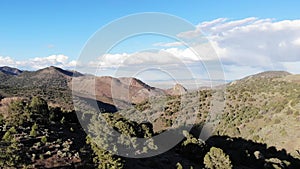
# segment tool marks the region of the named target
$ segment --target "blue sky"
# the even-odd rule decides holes
[[[68,0],[64,1],[56,0],[44,0],[46,1],[34,0],[23,1],[17,0],[2,0],[0,3],[0,55],[23,59],[30,57],[36,57],[62,53],[72,58],[76,58],[79,54],[81,49],[90,36],[97,30],[103,26],[114,20],[127,15],[142,12],[162,12],[172,14],[183,18],[194,24],[219,18],[224,18],[239,19],[248,17],[271,18],[275,18],[279,20],[286,19],[293,19],[298,18],[300,1],[260,1],[246,0],[242,1],[234,0],[218,1],[220,0],[200,1],[182,1],[178,0],[172,1],[161,0],[135,1],[131,0],[127,1],[90,1],[78,0],[74,1]]]
[[[223,25],[232,21],[243,21],[243,19],[256,17],[255,19],[248,22],[244,22],[235,26],[241,28],[246,25],[250,27],[256,25],[255,21],[262,22],[266,25],[270,24],[279,25],[286,25],[285,22],[280,23],[278,22],[287,20],[292,21],[299,19],[299,11],[300,1],[290,1],[268,0],[263,1],[253,0],[246,0],[240,1],[236,0],[184,1],[175,0],[171,1],[162,0],[126,1],[90,1],[78,0],[74,1],[68,0],[63,1],[59,0],[30,0],[26,1],[16,0],[0,0],[0,64],[4,65],[5,63],[14,65],[25,68],[34,69],[38,67],[22,64],[20,62],[36,58],[36,62],[42,60],[44,65],[47,65],[46,61],[39,58],[55,58],[56,55],[61,55],[60,60],[66,59],[70,62],[77,59],[82,49],[87,41],[97,30],[118,18],[137,13],[146,12],[162,12],[180,17],[197,26],[209,30],[207,33],[213,35],[214,30],[204,26],[204,21],[211,22],[221,18],[227,18],[227,20],[219,21],[218,24]],[[230,75],[229,79],[233,79],[241,77],[248,74],[271,68],[264,66],[245,65],[231,62],[230,57],[235,57],[236,53],[230,53],[230,56],[224,56],[224,63],[227,64],[228,72],[233,70],[239,66],[244,66],[245,70],[245,74],[234,74]],[[122,45],[114,51],[116,53],[121,52],[133,53],[136,50],[142,49],[156,42],[152,38],[136,39],[136,45]],[[292,63],[298,62],[294,55],[293,59],[283,60],[279,55],[277,60],[270,59],[274,64],[273,68],[280,69],[286,65],[295,73],[300,73]],[[220,47],[219,53],[236,49],[226,45],[237,39],[224,40],[218,39],[217,47]],[[285,40],[281,39],[279,44],[286,45]],[[226,30],[220,29],[220,31],[229,31],[235,29],[232,27]],[[293,47],[294,52],[293,55],[298,52],[298,48]],[[290,41],[296,43],[297,39],[293,40]],[[137,41],[144,42],[138,45]],[[263,21],[263,19],[271,19],[268,21]],[[63,59],[62,55],[68,57]],[[292,28],[288,27],[287,32]],[[222,33],[218,31],[218,35]],[[263,53],[262,55],[270,54]]]

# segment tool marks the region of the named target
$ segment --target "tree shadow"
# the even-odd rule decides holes
[[[114,113],[118,111],[118,108],[115,106],[111,104],[106,103],[93,99],[90,98],[77,96],[80,100],[80,101],[89,106],[94,110],[97,110],[101,112],[109,112]]]
[[[295,158],[287,153],[285,149],[278,150],[274,147],[268,147],[267,144],[259,143],[241,138],[232,138],[228,136],[211,136],[206,142],[207,145],[211,147],[217,147],[222,149],[225,153],[229,155],[232,162],[235,166],[245,166],[253,168],[274,168],[275,165],[279,168],[283,168],[300,169],[300,160]]]

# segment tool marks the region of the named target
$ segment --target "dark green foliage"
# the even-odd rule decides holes
[[[47,137],[46,136],[42,136],[41,138],[41,142],[45,144],[47,141]]]
[[[123,161],[119,157],[112,154],[117,152],[119,148],[124,149],[133,154],[138,153],[146,153],[153,150],[158,149],[151,138],[154,134],[153,129],[151,124],[147,123],[143,123],[139,124],[135,122],[129,121],[117,114],[106,114],[102,114],[102,119],[103,117],[110,126],[115,129],[113,133],[101,122],[100,118],[95,118],[98,116],[93,116],[91,126],[89,126],[90,131],[94,134],[93,138],[88,138],[88,143],[91,144],[95,157],[98,168],[123,168]],[[147,138],[144,143],[138,144],[137,141],[137,137],[143,138]]]
[[[16,127],[11,127],[4,135],[2,138],[3,141],[7,142],[11,142],[13,139],[13,134],[16,134],[17,132],[15,128]]]
[[[47,102],[43,99],[39,97],[33,97],[29,106],[30,110],[30,117],[32,120],[32,121],[44,124],[48,122],[49,120],[50,114],[49,116],[49,111]]]
[[[53,111],[53,113],[61,118],[66,116],[66,124],[60,124],[58,119],[57,123],[53,121],[45,125],[49,118],[46,114],[48,107],[44,101],[34,99],[31,101],[25,101],[20,102],[15,101],[11,106],[13,111],[19,110],[24,112],[24,108],[28,113],[28,117],[32,109],[35,114],[31,114],[32,119],[29,117],[24,119],[24,121],[21,125],[15,126],[7,125],[12,123],[3,124],[0,129],[1,129],[0,133],[2,140],[0,143],[0,168],[37,168],[32,165],[40,160],[41,164],[38,168],[45,168],[44,160],[48,160],[54,155],[59,155],[57,162],[50,164],[52,167],[68,165],[72,163],[79,163],[78,161],[82,159],[85,162],[92,163],[88,155],[91,151],[85,143],[85,139],[86,135],[83,131],[78,121],[74,120],[77,114],[69,112]],[[82,154],[77,151],[82,148],[86,151]],[[72,133],[67,129],[74,128],[76,132]],[[9,115],[4,120],[11,118]],[[42,133],[43,137],[39,137]],[[15,104],[17,103],[23,103],[21,104]],[[56,140],[60,140],[62,141],[54,141]],[[6,131],[7,127],[9,130]]]
[[[185,131],[184,129],[183,134],[185,137],[184,141],[181,144],[180,148],[178,149],[181,155],[191,160],[197,161],[197,162],[201,163],[203,162],[203,158],[207,150],[207,147],[204,142],[196,138],[191,134],[187,131]]]
[[[209,152],[205,155],[204,160],[205,167],[209,169],[231,169],[232,167],[231,160],[230,162],[229,156],[224,153],[223,150],[215,147],[212,147]]]
[[[0,117],[0,123],[4,123],[5,120],[6,125],[11,126],[21,126],[25,124],[23,123],[35,123],[42,124],[44,125],[48,123],[50,118],[49,115],[49,111],[47,102],[43,99],[38,97],[35,97],[30,100],[26,99],[17,100],[13,101],[8,105],[7,112],[1,112]]]
[[[87,137],[87,144],[90,144],[92,149],[95,156],[93,160],[97,165],[97,168],[102,169],[106,169],[111,168],[116,169],[120,169],[124,167],[124,161],[120,158],[105,150],[104,150],[97,145],[91,138],[92,137]]]
[[[18,141],[14,139],[7,143],[0,142],[0,168],[10,168],[10,167],[14,168],[22,165],[24,162],[22,158],[24,158],[24,156],[22,156],[21,148]]]
[[[32,137],[36,137],[37,136],[37,132],[38,126],[36,123],[31,127],[30,136]]]
[[[18,100],[20,101],[15,101],[10,104],[8,108],[8,116],[5,120],[7,124],[13,126],[17,126],[21,125],[26,121],[27,121],[29,117],[29,113],[28,106],[27,106],[25,101],[23,100]]]
[[[23,73],[18,76],[10,76],[2,77],[0,73],[1,82],[0,87],[0,92],[7,96],[12,97],[10,96],[28,97],[28,98],[36,96],[43,98],[49,102],[56,104],[59,104],[62,108],[66,110],[73,109],[72,102],[72,92],[68,85],[68,78],[73,74],[72,72],[66,73],[64,72],[69,72],[61,69],[53,67],[49,67],[35,72],[24,71]],[[80,75],[75,75],[78,76]]]

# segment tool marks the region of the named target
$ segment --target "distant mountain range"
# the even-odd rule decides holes
[[[99,77],[83,74],[79,72],[61,69],[57,67],[52,66],[35,71],[22,71],[16,68],[6,67],[0,67],[1,72],[0,75],[0,94],[4,96],[27,96],[40,95],[50,101],[52,104],[62,106],[61,103],[67,105],[72,103],[72,88],[74,95],[91,99],[95,98],[99,101],[122,108],[128,104],[135,104],[140,103],[149,98],[161,95],[178,95],[186,93],[188,91],[181,85],[177,84],[173,88],[165,90],[153,87],[150,86],[138,79],[131,77],[126,77],[116,78],[107,76]],[[60,99],[62,98],[68,101],[67,102]],[[67,108],[71,108],[68,105]]]

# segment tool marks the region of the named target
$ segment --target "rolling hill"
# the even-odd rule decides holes
[[[257,74],[214,88],[202,88],[198,90],[188,91],[179,83],[169,90],[164,90],[152,87],[135,78],[129,77],[116,78],[107,76],[98,77],[65,70],[55,67],[49,67],[36,71],[24,71],[19,74],[15,74],[0,72],[1,83],[0,88],[0,135],[3,139],[0,148],[11,151],[11,146],[16,146],[13,141],[7,142],[10,138],[7,133],[14,135],[16,144],[22,148],[13,150],[24,154],[20,163],[41,168],[74,168],[74,166],[89,168],[140,168],[144,169],[155,168],[173,168],[181,166],[185,168],[203,168],[209,165],[218,165],[224,161],[228,161],[227,168],[243,168],[247,169],[266,168],[287,168],[298,169],[300,165],[300,131],[300,76],[281,71],[270,71]],[[90,131],[97,136],[103,146],[108,146],[113,142],[120,147],[126,147],[134,154],[141,154],[153,151],[161,146],[168,145],[170,140],[155,142],[151,138],[167,131],[184,136],[183,140],[165,153],[150,158],[132,159],[115,155],[110,151],[103,150],[85,133],[83,129]],[[110,126],[120,133],[126,136],[132,136],[129,141],[121,137],[115,137],[101,125],[98,112],[89,111],[77,112],[78,117],[73,110],[73,99],[82,101],[77,106],[87,106],[96,100],[97,106],[102,109],[103,116]],[[44,114],[47,124],[32,120],[35,106],[39,108],[40,112],[49,112],[49,116]],[[149,138],[148,142],[141,144],[136,143],[135,138]],[[0,159],[15,159],[6,156],[0,153]],[[189,133],[185,131],[188,126],[193,127]],[[81,121],[87,122],[87,126],[80,126]],[[38,124],[39,129],[34,129],[34,124]],[[213,160],[209,160],[209,156],[214,156]],[[14,123],[23,124],[14,126]],[[34,134],[32,130],[38,130]]]
[[[101,102],[114,105],[120,109],[132,104],[138,104],[151,97],[168,94],[166,91],[156,88],[150,86],[135,78],[127,77],[115,78],[106,76],[102,77],[98,77],[89,75],[85,75],[81,73],[73,71],[64,70],[60,68],[51,66],[46,68],[35,71],[25,71],[12,75],[12,73],[4,73],[0,71],[0,78],[1,82],[0,87],[0,94],[6,97],[21,96],[29,97],[36,96],[40,96],[47,100],[51,106],[63,107],[66,110],[73,110],[72,105],[72,89],[75,96],[91,99],[96,99]],[[10,70],[13,72],[19,72],[18,69],[5,67],[5,70]]]

